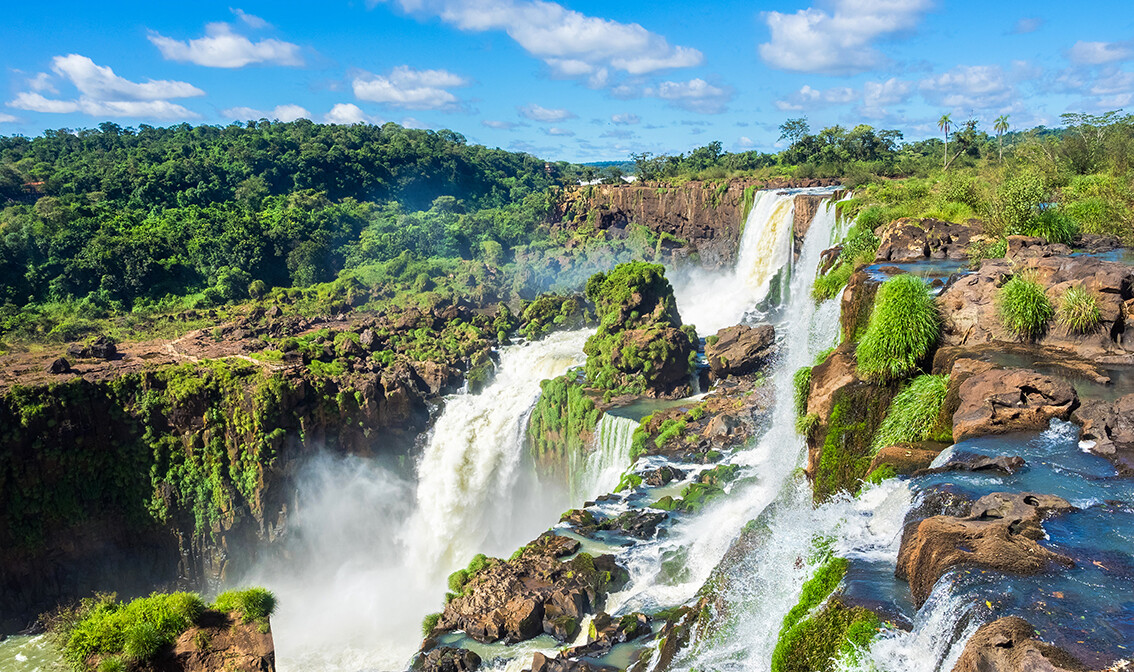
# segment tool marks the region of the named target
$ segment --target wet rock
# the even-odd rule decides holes
[[[852,274],[841,296],[840,323],[843,342],[856,341],[862,334],[868,326],[876,295],[881,283],[864,270],[858,270]]]
[[[573,509],[563,514],[560,519],[560,522],[566,522],[577,530],[596,527],[598,522],[594,515],[589,511],[585,509]]]
[[[586,656],[597,657],[607,654],[614,646],[645,636],[651,632],[649,617],[639,612],[624,615],[616,619],[604,612],[599,612],[593,619],[590,625],[586,644],[568,649],[564,656],[571,658]]]
[[[967,258],[967,249],[976,231],[975,227],[969,224],[957,224],[934,219],[921,219],[901,218],[884,227],[880,234],[881,243],[876,254],[876,262],[888,261],[898,263],[917,261],[928,258],[961,260]]]
[[[1074,389],[1066,382],[1025,369],[990,369],[969,377],[958,386],[958,407],[953,416],[953,439],[958,442],[968,438],[986,435],[1047,428],[1052,418],[1067,419],[1078,404],[1078,397]]]
[[[647,485],[653,487],[661,487],[675,480],[679,480],[684,477],[684,473],[680,470],[668,465],[665,465],[656,469],[646,472],[642,474],[643,482]]]
[[[1006,617],[981,626],[966,644],[964,651],[951,672],[1079,672],[1085,669],[1084,665],[1063,650],[1038,639],[1034,627],[1026,621],[1017,617]]]
[[[578,551],[579,541],[566,537],[546,533],[523,549],[519,555],[507,561],[494,561],[471,577],[460,595],[447,604],[435,632],[463,630],[476,641],[487,643],[502,640],[510,644],[526,640],[544,632],[567,640],[576,630],[584,611],[599,607],[608,592],[619,589],[628,579],[628,573],[615,563],[612,555],[594,557],[582,552],[566,562],[559,559]]]
[[[775,351],[775,329],[770,325],[762,325],[755,327],[737,325],[717,331],[715,343],[706,342],[705,353],[713,379],[717,379],[732,375],[744,375],[755,371],[766,364]]]
[[[1073,567],[1073,561],[1038,544],[1036,540],[1043,538],[1042,520],[1049,515],[1069,512],[1074,508],[1067,501],[1055,496],[1030,493],[993,493],[978,499],[967,517],[935,516],[921,521],[912,533],[903,536],[895,576],[908,580],[914,604],[919,608],[925,602],[938,579],[951,567],[968,564],[1019,574],[1035,574],[1043,571],[1051,562]]]
[[[1013,475],[1027,464],[1020,456],[1002,456],[991,457],[968,453],[960,453],[954,455],[941,467],[921,469],[914,473],[913,477],[951,472],[987,472],[1004,475]]]
[[[71,366],[67,359],[63,358],[57,358],[50,363],[46,369],[48,373],[55,374],[65,374],[71,372]]]
[[[941,451],[908,444],[900,444],[882,448],[875,455],[868,470],[868,474],[883,465],[890,465],[897,474],[908,475],[929,466]]]
[[[542,653],[536,652],[533,656],[532,667],[525,672],[616,672],[616,668],[583,661],[570,660],[563,657],[549,658]]]
[[[1073,413],[1072,420],[1082,426],[1081,446],[1093,453],[1107,458],[1113,462],[1121,475],[1126,476],[1134,475],[1134,394],[1128,394],[1112,402],[1097,400],[1089,401]]]
[[[602,523],[600,529],[619,532],[640,539],[651,539],[658,535],[658,527],[667,520],[668,516],[665,512],[645,511],[630,511]]]
[[[421,672],[473,672],[481,666],[481,658],[474,652],[463,648],[445,647],[439,647],[428,652],[422,660],[420,668]]]

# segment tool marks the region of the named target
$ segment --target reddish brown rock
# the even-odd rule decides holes
[[[274,643],[270,629],[257,623],[243,623],[238,614],[226,614],[207,610],[200,618],[197,627],[190,628],[177,639],[171,652],[155,661],[154,668],[160,672],[213,672],[221,670],[235,672],[275,672]]]
[[[927,599],[938,579],[951,567],[968,564],[1019,574],[1033,574],[1041,572],[1052,562],[1072,567],[1073,560],[1048,550],[1036,542],[1045,536],[1041,524],[1048,515],[1068,512],[1074,509],[1067,501],[1055,496],[1029,493],[993,493],[978,499],[967,517],[936,516],[922,520],[912,532],[903,536],[895,576],[908,580],[915,605],[919,608]]]
[[[989,369],[970,376],[958,385],[958,407],[953,416],[953,441],[985,435],[1046,428],[1053,418],[1067,419],[1078,404],[1078,397],[1074,389],[1066,382],[1025,369]]]
[[[868,326],[876,295],[881,282],[862,269],[852,274],[841,296],[840,324],[843,342],[857,341],[865,331]]]
[[[981,626],[966,644],[964,651],[951,672],[1081,672],[1086,669],[1084,665],[1062,649],[1043,642],[1036,637],[1035,629],[1026,621],[1017,617],[1006,617]]]
[[[977,228],[969,224],[957,224],[934,219],[923,219],[901,218],[884,227],[880,233],[881,243],[876,254],[876,262],[893,262],[898,263],[919,261],[927,258],[948,259],[967,259],[967,249]]]
[[[867,472],[868,474],[883,465],[890,465],[897,474],[908,475],[929,466],[940,453],[940,449],[933,449],[907,444],[883,447],[876,453]]]
[[[583,661],[571,660],[561,655],[554,658],[549,658],[542,653],[536,652],[533,656],[531,668],[525,672],[615,672],[617,668]]]
[[[1083,445],[1093,453],[1105,457],[1113,462],[1121,475],[1127,476],[1134,475],[1134,394],[1128,394],[1112,402],[1094,400],[1086,403],[1072,414],[1072,420],[1081,425],[1083,430],[1081,438]]]
[[[762,325],[755,327],[738,325],[722,329],[717,332],[714,343],[706,342],[705,353],[713,379],[717,379],[732,375],[744,375],[755,371],[765,365],[775,352],[775,329],[770,325]]]

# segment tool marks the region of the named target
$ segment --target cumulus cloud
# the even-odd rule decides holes
[[[571,137],[575,136],[575,132],[568,129],[557,127],[551,127],[543,130],[547,135],[556,136]]]
[[[257,120],[263,118],[277,120],[283,122],[288,122],[303,118],[310,119],[312,115],[309,111],[299,105],[291,104],[282,104],[269,111],[265,111],[249,107],[240,106],[223,110],[221,114],[226,117],[238,120]]]
[[[792,94],[785,99],[774,101],[775,107],[782,111],[798,111],[848,103],[858,100],[861,94],[852,88],[846,87],[836,87],[825,90],[819,90],[805,84],[800,90]]]
[[[737,143],[737,146],[743,149],[752,149],[755,145],[754,141],[750,138],[746,136],[740,136]]]
[[[257,16],[249,14],[238,8],[230,8],[230,12],[251,28],[255,30],[263,30],[271,27],[271,24],[265,20]]]
[[[396,67],[385,75],[362,74],[354,78],[352,85],[356,98],[405,109],[420,110],[455,110],[460,108],[460,100],[448,89],[467,86],[469,82],[463,77],[442,69],[430,70],[420,70],[405,65]]]
[[[52,70],[58,77],[74,86],[80,92],[77,99],[65,100],[46,98],[40,91],[57,92],[49,78],[37,76],[28,84],[35,90],[20,93],[6,104],[10,107],[44,113],[70,113],[81,112],[92,116],[113,117],[140,117],[166,120],[192,118],[200,116],[180,105],[169,101],[169,99],[204,95],[204,91],[186,82],[167,80],[149,80],[140,83],[131,81],[115,74],[110,67],[97,65],[90,58],[76,54],[55,57],[52,62]]]
[[[625,114],[615,114],[611,116],[611,122],[617,125],[635,125],[640,123],[640,116],[633,114],[627,113]]]
[[[361,123],[378,124],[383,123],[381,119],[372,115],[368,115],[360,108],[356,105],[351,103],[338,103],[333,106],[331,110],[324,115],[324,122],[332,124],[351,125]]]
[[[1131,48],[1131,44],[1126,42],[1104,42],[1078,41],[1068,50],[1068,58],[1074,63],[1081,65],[1099,65],[1129,60],[1134,56],[1134,49]]]
[[[577,115],[565,109],[551,109],[543,107],[537,104],[530,104],[519,108],[520,115],[531,120],[543,123],[551,123],[560,122],[569,119],[576,118]]]
[[[1016,90],[1000,66],[989,66],[958,66],[945,73],[922,80],[919,85],[922,96],[932,104],[951,109],[995,109],[1009,104],[1016,96]]]
[[[895,78],[891,78],[883,82],[866,82],[863,89],[862,104],[859,111],[865,117],[876,119],[884,118],[889,114],[888,107],[906,102],[912,94],[914,89],[913,83]]]
[[[481,124],[486,127],[498,130],[512,130],[520,126],[518,123],[506,121],[488,120],[482,120]]]
[[[35,76],[27,80],[27,85],[31,90],[41,92],[46,92],[54,94],[58,94],[57,88],[55,87],[49,74],[44,72],[40,72]]]
[[[729,88],[715,86],[700,78],[696,78],[685,82],[666,81],[653,88],[647,89],[646,94],[651,95],[666,101],[675,107],[703,114],[715,114],[725,111],[733,96],[733,91]]]
[[[771,66],[783,70],[834,75],[856,74],[879,67],[887,60],[872,46],[876,41],[914,28],[931,5],[930,0],[833,0],[831,12],[814,8],[806,8],[791,14],[772,11],[762,14],[771,32],[770,41],[759,46],[760,56]]]
[[[545,0],[377,0],[396,3],[406,12],[437,16],[444,22],[466,31],[502,30],[530,54],[547,64],[555,76],[584,79],[595,88],[608,85],[610,70],[633,75],[641,75],[668,69],[698,66],[704,61],[703,53],[693,48],[670,45],[665,37],[649,31],[637,23],[624,23],[586,15]]]
[[[271,38],[253,42],[248,38],[234,32],[232,26],[223,22],[206,24],[204,37],[183,42],[153,32],[147,37],[159,50],[165,59],[216,68],[239,68],[253,64],[268,64],[288,66],[299,66],[304,64],[299,45]]]
[[[1018,20],[1011,31],[1012,34],[1027,34],[1037,31],[1044,23],[1044,19],[1037,17],[1025,17]]]
[[[18,118],[12,115],[7,114],[3,113],[0,113],[0,123],[10,123],[18,121]]]

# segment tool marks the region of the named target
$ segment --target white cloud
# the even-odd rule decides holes
[[[623,139],[628,139],[636,137],[636,133],[628,129],[611,129],[601,134],[599,137]]]
[[[883,64],[886,59],[871,45],[877,40],[914,28],[931,5],[930,0],[833,0],[831,12],[813,8],[802,9],[793,14],[772,11],[762,14],[771,32],[771,41],[759,45],[759,54],[770,66],[784,70],[835,75],[855,74],[873,69]]]
[[[607,84],[610,69],[633,75],[647,74],[661,70],[697,66],[704,61],[703,53],[693,48],[670,45],[665,37],[649,31],[637,23],[624,23],[586,15],[545,0],[377,0],[394,2],[407,12],[435,15],[445,22],[467,31],[503,30],[531,55],[544,61],[555,75],[563,77],[587,77],[590,85],[597,88]]]
[[[755,144],[752,139],[746,136],[740,136],[737,145],[741,148],[747,149],[754,148]]]
[[[235,107],[223,110],[221,114],[226,117],[238,120],[257,120],[263,118],[277,120],[283,122],[289,122],[304,118],[310,119],[311,115],[309,111],[299,105],[291,104],[282,104],[269,111],[264,111],[248,107]]]
[[[34,91],[58,94],[58,90],[51,81],[51,77],[48,73],[40,72],[34,77],[27,79],[27,86]]]
[[[512,130],[521,125],[514,122],[490,120],[482,120],[481,124],[486,127],[498,130]]]
[[[957,66],[948,72],[922,80],[919,85],[922,96],[932,104],[951,109],[959,109],[965,111],[976,109],[986,110],[1000,108],[1010,103],[1016,96],[1016,90],[1000,66]]]
[[[381,124],[382,120],[380,118],[368,115],[360,108],[356,105],[351,103],[339,103],[334,105],[330,111],[324,117],[324,122],[332,124],[351,125],[360,123]]]
[[[564,129],[559,127],[553,127],[545,129],[545,133],[548,135],[555,136],[574,137],[575,132],[568,129]]]
[[[1044,23],[1044,19],[1037,17],[1025,17],[1018,20],[1012,30],[1012,34],[1027,34],[1037,31]]]
[[[537,104],[532,104],[519,108],[519,113],[524,117],[538,122],[549,123],[560,122],[569,119],[576,118],[575,114],[565,109],[553,109],[545,108]]]
[[[887,106],[901,104],[907,101],[912,93],[914,86],[911,82],[891,78],[883,82],[867,81],[864,86],[862,104],[859,111],[865,117],[879,119],[888,116]]]
[[[406,109],[423,110],[454,110],[460,108],[460,100],[447,89],[469,85],[468,80],[445,70],[418,70],[409,66],[403,65],[394,68],[389,74],[382,76],[365,73],[356,77],[352,83],[355,96],[360,99]]]
[[[715,86],[700,78],[696,78],[685,82],[664,81],[655,89],[647,89],[646,93],[657,97],[668,102],[672,105],[686,110],[704,114],[713,114],[723,112],[733,95],[733,90]]]
[[[429,129],[430,125],[420,120],[413,117],[407,117],[402,120],[400,125],[409,129]]]
[[[18,121],[18,118],[12,115],[7,114],[3,113],[0,113],[0,123],[10,123]]]
[[[1098,65],[1128,60],[1134,57],[1134,51],[1129,43],[1100,42],[1078,41],[1068,50],[1068,57],[1074,63],[1082,65]]]
[[[614,114],[611,118],[611,122],[617,125],[635,125],[640,123],[640,116],[633,114],[627,113],[625,114]]]
[[[249,14],[238,8],[229,8],[231,12],[242,21],[251,28],[255,30],[263,30],[271,27],[271,24],[265,20],[257,16]]]
[[[235,33],[229,24],[221,22],[207,24],[205,30],[207,36],[183,42],[152,32],[148,37],[167,60],[186,62],[208,67],[227,68],[238,68],[257,63],[291,66],[304,65],[299,45],[271,38],[253,42],[249,38]]]
[[[136,117],[166,120],[197,118],[197,114],[178,104],[172,103],[168,99],[205,95],[203,90],[185,82],[166,80],[148,80],[142,83],[133,82],[115,74],[110,67],[96,65],[90,58],[75,54],[54,57],[52,69],[58,76],[73,85],[79,92],[79,98],[70,100],[50,99],[37,92],[42,90],[55,91],[48,78],[37,76],[28,84],[37,91],[22,92],[6,104],[11,107],[37,112],[62,114],[80,112],[95,117]]]

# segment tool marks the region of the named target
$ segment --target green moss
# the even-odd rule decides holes
[[[915,371],[921,362],[927,358],[939,338],[941,319],[934,299],[924,281],[916,276],[905,274],[892,277],[879,288],[867,329],[857,348],[859,374],[871,379],[885,381],[900,379]]]
[[[864,480],[864,482],[876,485],[886,480],[897,477],[897,472],[894,466],[888,463],[883,463],[871,471]]]
[[[624,490],[631,490],[640,486],[642,482],[642,477],[636,474],[630,473],[625,473],[621,478],[614,491],[616,493],[621,492]]]
[[[948,390],[948,375],[922,375],[913,379],[892,401],[885,417],[872,443],[872,447],[875,452],[885,447],[905,443],[914,443],[930,439],[951,440],[951,427],[941,427],[939,415]]]
[[[1075,286],[1067,289],[1061,297],[1056,314],[1056,322],[1070,333],[1086,334],[1097,330],[1101,321],[1101,315],[1095,295],[1089,290],[1082,286]]]
[[[602,415],[575,375],[569,374],[558,378],[541,382],[541,394],[535,408],[529,417],[528,428],[529,449],[540,471],[545,474],[564,474],[571,463],[586,454],[588,437],[592,435]]]
[[[846,285],[854,271],[853,265],[840,260],[829,272],[816,278],[812,288],[812,298],[818,303],[836,297]]]
[[[793,376],[793,395],[794,407],[797,418],[801,418],[806,415],[812,375],[812,367],[805,366],[796,370]]]
[[[815,499],[820,502],[841,491],[857,492],[859,482],[865,476],[873,457],[872,443],[875,432],[881,424],[892,394],[888,388],[871,385],[856,385],[841,389],[836,393],[832,410],[826,424],[826,430],[820,450],[819,463],[814,474],[813,491]]]
[[[660,427],[658,436],[654,440],[655,447],[661,449],[672,439],[681,437],[688,426],[685,420],[671,418],[664,421]]]
[[[810,438],[820,423],[820,418],[817,413],[813,413],[797,417],[795,426],[796,432],[800,435],[806,438]]]
[[[1001,287],[996,296],[996,301],[998,316],[1006,330],[1021,340],[1034,340],[1040,337],[1046,332],[1048,324],[1055,312],[1041,285],[1033,279],[1024,274],[1016,274]]]

